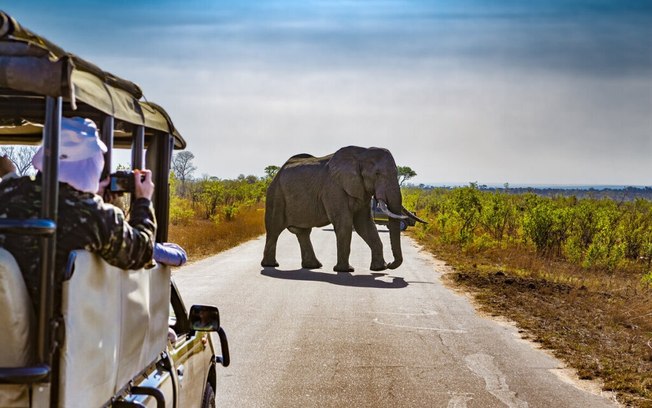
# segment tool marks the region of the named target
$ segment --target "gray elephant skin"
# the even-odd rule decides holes
[[[353,272],[354,268],[349,263],[350,247],[353,229],[359,234],[371,249],[371,271],[399,268],[403,260],[400,241],[400,221],[408,216],[421,220],[403,208],[400,188],[397,176],[397,166],[391,153],[387,149],[350,146],[339,149],[333,154],[323,157],[301,154],[291,157],[279,170],[267,190],[265,222],[267,235],[263,258],[261,265],[265,267],[277,267],[276,248],[279,235],[286,228],[297,236],[300,245],[303,269],[316,269],[322,266],[315,254],[310,238],[311,228],[333,224],[337,245],[337,263],[333,270],[339,272]],[[394,260],[388,264],[384,260],[382,243],[370,213],[370,202],[373,195],[378,200],[390,218],[388,226]]]

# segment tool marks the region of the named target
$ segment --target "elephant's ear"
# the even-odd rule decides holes
[[[349,196],[354,197],[359,199],[363,199],[365,194],[364,183],[361,173],[359,158],[360,151],[365,149],[353,146],[349,146],[341,149],[334,153],[328,163],[329,172],[334,182],[343,188]]]

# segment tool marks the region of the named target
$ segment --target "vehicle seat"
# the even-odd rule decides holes
[[[21,272],[14,258],[7,250],[0,248],[0,333],[2,333],[2,342],[0,346],[0,367],[10,368],[28,366],[33,363],[34,350],[35,316],[32,304]],[[25,385],[0,384],[0,407],[29,407],[29,387]]]

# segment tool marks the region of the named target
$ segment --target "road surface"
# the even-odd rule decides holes
[[[193,302],[219,306],[231,347],[231,367],[218,369],[217,407],[579,407],[616,407],[612,400],[580,389],[564,376],[561,363],[520,338],[515,328],[478,315],[467,298],[443,286],[440,280],[444,264],[418,248],[410,238],[403,237],[404,264],[386,274],[369,271],[370,251],[356,233],[353,238],[351,261],[356,270],[351,274],[332,272],[335,261],[335,236],[331,228],[313,229],[312,238],[317,256],[325,266],[319,270],[301,270],[298,242],[287,230],[279,238],[277,259],[281,265],[277,268],[260,268],[264,237],[175,271],[174,277],[189,307]],[[380,227],[386,255],[390,259],[388,232]]]

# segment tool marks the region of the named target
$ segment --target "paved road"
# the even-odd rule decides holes
[[[466,298],[443,286],[439,279],[445,265],[419,249],[409,238],[403,237],[404,265],[388,274],[373,273],[369,270],[370,254],[362,240],[354,233],[351,263],[357,270],[351,275],[332,272],[335,261],[335,237],[331,229],[313,229],[312,236],[317,255],[325,266],[319,271],[300,270],[299,248],[295,237],[286,231],[279,238],[278,269],[259,267],[264,241],[263,237],[178,270],[174,276],[188,303],[205,303],[220,306],[223,325],[229,336],[233,361],[229,368],[219,370],[217,404],[221,407],[609,407],[616,405],[606,398],[583,391],[560,378],[561,363],[521,339],[513,327],[478,316]],[[390,253],[388,233],[381,229],[386,254]]]

